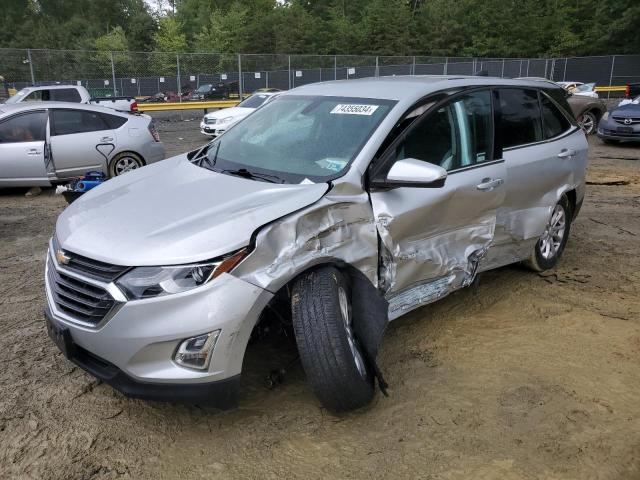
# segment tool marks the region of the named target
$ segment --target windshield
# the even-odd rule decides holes
[[[593,91],[595,87],[595,83],[586,83],[588,84],[583,84],[576,87],[575,90],[579,92],[588,92]]]
[[[316,96],[297,96],[287,95],[276,98],[237,124],[214,142],[207,152],[208,164],[214,166],[215,171],[223,171],[245,169],[253,173],[269,174],[284,182],[297,183],[305,180],[326,181],[339,176],[345,172],[348,166],[396,102],[376,99]]]
[[[257,108],[261,106],[269,97],[268,95],[260,94],[253,94],[245,100],[237,105],[238,107],[253,108]]]
[[[28,88],[24,88],[19,91],[5,102],[7,104],[14,104],[19,102],[29,93],[29,89]]]
[[[205,93],[212,89],[212,85],[210,84],[204,84],[206,85],[201,85],[196,91],[196,92],[201,93]]]

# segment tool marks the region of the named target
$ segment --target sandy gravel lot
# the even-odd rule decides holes
[[[308,479],[312,478],[531,479],[640,479],[640,146],[607,146],[591,138],[590,183],[614,182],[618,185],[589,185],[585,204],[557,270],[538,275],[516,265],[484,274],[476,290],[463,290],[434,305],[417,310],[392,324],[382,344],[379,362],[391,386],[389,398],[378,394],[370,408],[337,417],[324,412],[310,392],[299,364],[286,375],[283,384],[270,391],[262,385],[268,371],[286,364],[295,353],[284,338],[252,347],[246,367],[247,387],[239,410],[226,411],[129,400],[63,359],[46,335],[43,319],[43,262],[47,241],[65,201],[49,192],[27,199],[22,189],[0,193],[0,478],[40,479],[185,478]],[[159,122],[160,132],[171,153],[180,153],[203,142],[196,122]]]

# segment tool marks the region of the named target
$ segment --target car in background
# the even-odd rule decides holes
[[[618,106],[620,107],[629,104],[640,104],[640,95],[634,98],[626,98],[619,102]]]
[[[225,83],[221,82],[216,84],[205,84],[201,85],[189,95],[188,100],[193,101],[218,100],[223,100],[229,98],[238,92],[238,82],[231,82]]]
[[[35,186],[47,186],[65,181],[84,174],[88,171],[101,171],[111,177],[117,176],[145,165],[162,160],[166,154],[150,116],[120,112],[102,107],[65,102],[25,102],[12,105],[0,105],[0,187]]]
[[[625,91],[625,98],[630,99],[640,97],[640,82],[636,83],[631,83],[626,86]]]
[[[595,91],[596,83],[566,82],[556,82],[561,86],[569,93],[573,95],[587,96],[593,98],[599,98],[599,94]]]
[[[617,143],[621,141],[640,141],[640,104],[636,103],[629,103],[625,105],[619,106],[611,112],[606,112],[602,118],[598,127],[597,135],[606,143]]]
[[[11,105],[26,102],[37,102],[56,101],[98,105],[120,111],[131,112],[137,111],[137,103],[133,97],[118,96],[93,98],[85,87],[78,85],[47,85],[45,86],[33,86],[23,88],[4,102],[5,105]]]
[[[200,129],[202,134],[215,137],[223,133],[234,124],[241,120],[258,108],[277,97],[282,92],[277,90],[274,92],[265,92],[259,91],[253,94],[240,103],[235,107],[221,109],[217,111],[205,114],[200,125]]]
[[[565,89],[567,96],[566,100],[578,124],[587,135],[596,133],[598,124],[600,120],[607,110],[605,102],[598,98],[592,98],[588,96],[572,94]],[[554,82],[545,78],[539,77],[521,77],[520,80],[532,80],[549,83],[562,86],[560,82]]]

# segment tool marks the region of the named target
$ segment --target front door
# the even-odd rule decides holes
[[[400,159],[412,158],[439,165],[449,172],[443,188],[403,187],[371,191],[371,199],[381,242],[380,263],[380,282],[390,302],[389,315],[391,319],[421,305],[435,300],[458,288],[468,284],[474,277],[477,264],[493,241],[497,211],[504,199],[506,173],[503,159],[493,159],[493,120],[491,94],[488,89],[456,96],[448,103],[431,109],[413,124],[396,142],[383,161],[386,166]]]
[[[116,146],[116,137],[100,113],[81,109],[56,109],[51,110],[51,153],[58,178],[68,178],[83,175],[88,171],[97,170],[107,173],[108,161]]]
[[[46,186],[50,184],[48,178],[45,165],[45,146],[47,113],[45,109],[20,113],[0,122],[0,185],[9,186]]]

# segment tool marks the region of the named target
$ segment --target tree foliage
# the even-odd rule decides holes
[[[0,47],[60,48],[73,49],[113,47],[140,50],[261,53],[350,54],[521,57],[640,53],[640,1],[634,0],[285,0],[162,0],[163,11],[151,12],[144,0],[6,0],[0,8]]]

